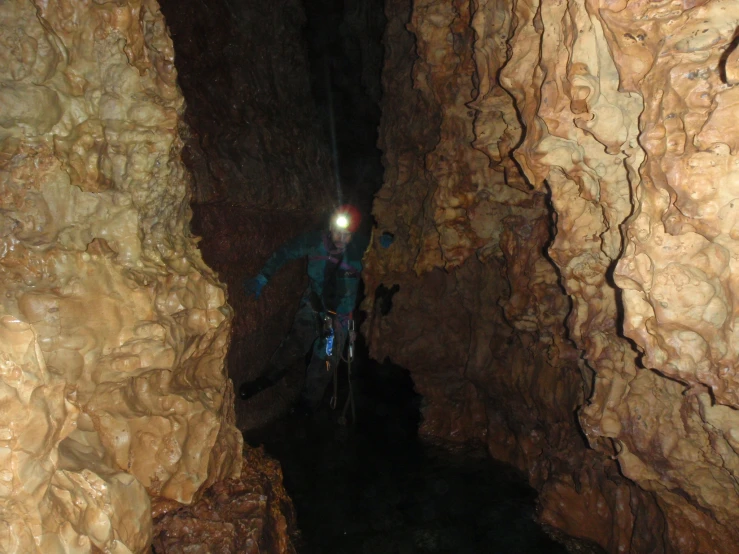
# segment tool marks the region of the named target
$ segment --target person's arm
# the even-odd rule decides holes
[[[321,243],[321,232],[311,232],[299,236],[292,239],[286,243],[273,253],[264,265],[259,273],[268,280],[284,265],[288,262],[294,260],[307,256]]]
[[[260,271],[257,275],[249,279],[245,280],[243,285],[247,295],[253,294],[255,298],[259,298],[262,290],[272,276],[287,262],[306,256],[315,249],[322,239],[320,232],[314,232],[301,235],[287,242],[272,254]]]

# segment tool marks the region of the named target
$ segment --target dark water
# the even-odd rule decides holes
[[[250,445],[265,445],[265,450],[282,463],[286,488],[293,499],[302,536],[300,554],[389,554],[566,553],[564,547],[552,541],[533,520],[535,493],[515,471],[480,454],[454,455],[436,447],[422,443],[417,436],[420,398],[414,394],[408,373],[394,366],[365,363],[355,364],[357,412],[357,424],[342,426],[336,421],[346,398],[346,390],[341,391],[338,410],[333,412],[328,407],[328,392],[324,409],[309,419],[291,416],[244,437]]]

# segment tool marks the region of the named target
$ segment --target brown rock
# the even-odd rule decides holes
[[[281,484],[282,476],[278,463],[264,455],[262,450],[247,447],[244,452],[243,472],[239,478],[222,481],[211,487],[199,501],[188,506],[165,503],[154,505],[155,518],[153,548],[157,554],[172,554],[202,552],[212,554],[242,554],[265,552],[280,554],[292,554],[296,552],[293,542],[297,536],[294,510],[291,502]]]
[[[366,327],[372,354],[407,366],[426,401],[422,433],[455,441],[485,441],[491,453],[528,471],[531,482],[541,490],[541,521],[611,552],[733,552],[739,544],[735,520],[737,459],[732,432],[737,405],[732,331],[733,261],[734,90],[725,82],[733,78],[732,42],[739,12],[734,2],[655,3],[578,1],[556,2],[461,2],[434,0],[410,3],[390,2],[387,41],[395,45],[386,63],[382,139],[388,172],[374,209],[379,232],[392,232],[397,240],[386,251],[375,244],[367,259],[367,290],[399,286],[390,311],[370,298],[365,305],[371,315]]]
[[[0,4],[0,145],[1,251],[0,357],[3,397],[0,549],[7,552],[147,552],[152,534],[151,500],[159,498],[190,504],[212,484],[241,474],[241,435],[234,426],[233,389],[223,366],[232,317],[223,286],[202,260],[189,229],[188,176],[178,156],[182,146],[177,130],[184,105],[175,81],[172,47],[158,5],[150,0],[111,3],[10,1]]]

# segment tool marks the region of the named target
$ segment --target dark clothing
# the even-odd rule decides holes
[[[302,301],[300,307],[297,312],[291,329],[271,358],[270,365],[277,370],[284,370],[303,358],[308,351],[313,348],[311,360],[306,370],[306,379],[301,395],[301,399],[304,405],[312,410],[318,407],[323,397],[326,388],[330,382],[334,371],[339,363],[348,334],[347,329],[341,323],[338,318],[332,318],[334,333],[334,339],[332,353],[330,357],[326,354],[326,339],[323,332],[323,324],[320,314],[317,314],[309,303]]]
[[[343,253],[336,253],[328,231],[306,233],[290,241],[274,253],[265,264],[260,273],[269,280],[280,267],[289,261],[305,257],[309,260],[307,271],[310,280],[310,289],[322,302],[324,308],[346,317],[354,310],[362,268],[362,258],[368,244],[366,237],[355,235]]]
[[[302,403],[311,410],[318,406],[340,360],[348,334],[348,324],[355,307],[362,267],[362,258],[368,242],[364,237],[355,235],[342,253],[336,251],[329,232],[314,232],[297,237],[275,252],[264,265],[261,274],[268,279],[286,262],[304,257],[308,259],[308,273],[311,283],[302,298],[291,329],[270,360],[270,373],[280,374],[303,357],[312,348],[311,360],[306,371],[306,379],[302,394]],[[323,331],[323,316],[327,313],[331,314],[334,337],[332,353],[329,357],[326,352],[326,338]]]

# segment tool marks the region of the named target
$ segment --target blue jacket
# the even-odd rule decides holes
[[[362,235],[354,234],[351,241],[342,254],[331,252],[333,246],[329,231],[314,231],[296,237],[274,252],[263,267],[260,273],[269,280],[279,268],[289,261],[305,257],[308,261],[307,271],[310,281],[310,290],[323,302],[323,309],[334,311],[339,315],[348,316],[355,308],[362,267],[362,258],[368,245],[368,240]]]

